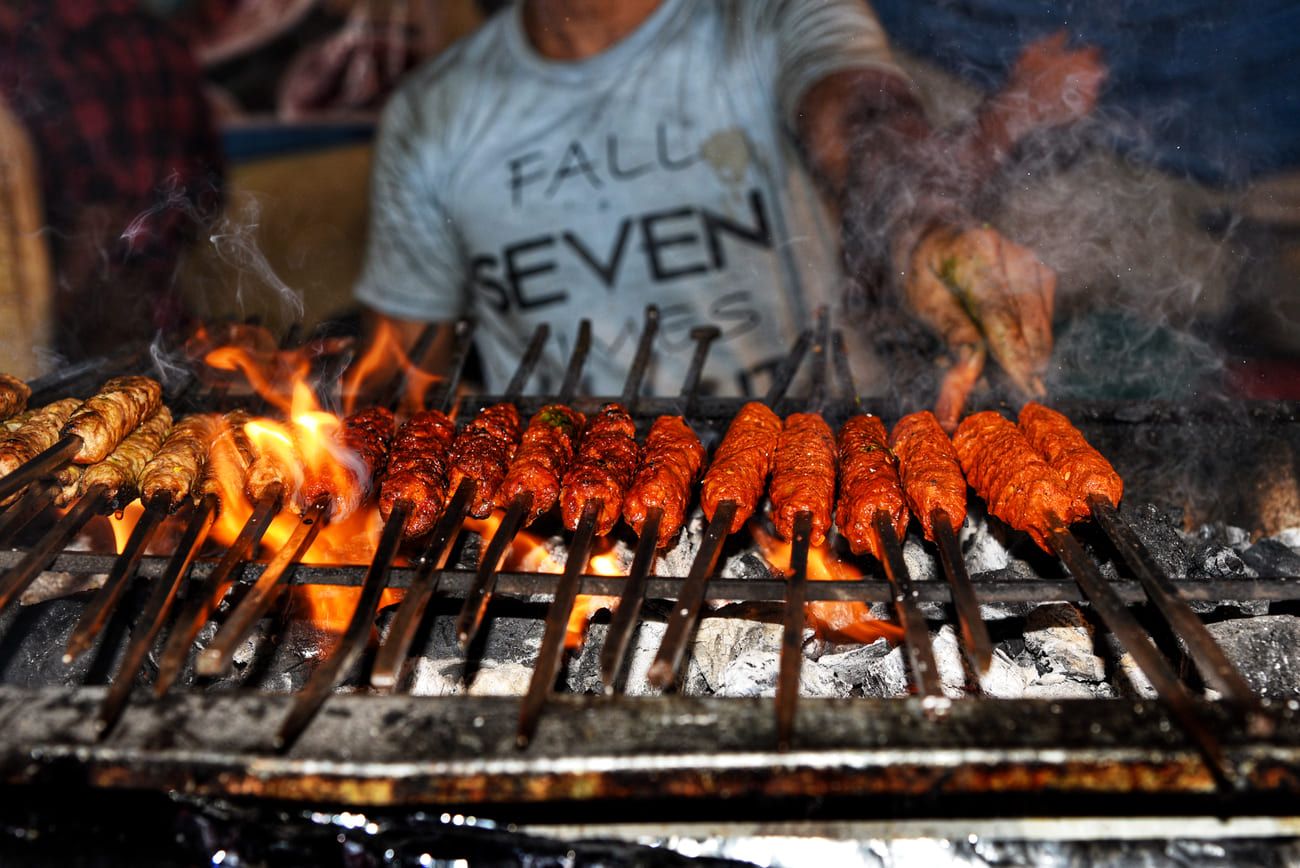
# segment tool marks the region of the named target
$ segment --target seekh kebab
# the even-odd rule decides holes
[[[751,402],[744,405],[729,426],[704,477],[701,488],[701,505],[705,515],[711,522],[721,503],[730,502],[736,506],[727,534],[734,533],[741,529],[753,514],[765,490],[767,479],[773,468],[774,458],[782,427],[781,419],[764,403]]]
[[[786,419],[778,440],[770,488],[771,514],[776,531],[782,539],[792,540],[795,519],[803,511],[811,514],[811,546],[821,546],[831,526],[836,482],[836,442],[833,432],[820,414],[795,412]]]
[[[612,530],[620,515],[624,498],[636,473],[640,456],[640,448],[636,441],[635,424],[625,407],[617,403],[608,403],[589,419],[576,457],[564,475],[561,492],[561,512],[564,525],[571,531],[576,530],[583,513],[589,504],[599,502],[601,506],[595,527],[595,535],[604,536]]]
[[[894,457],[889,450],[887,433],[881,420],[873,415],[863,414],[849,418],[841,428],[837,443],[841,482],[841,491],[836,513],[836,526],[854,554],[869,552],[879,560],[885,560],[874,526],[877,513],[885,513],[898,539],[904,535],[909,518],[905,495],[898,474]]]
[[[4,420],[23,412],[31,395],[31,390],[26,383],[19,379],[10,375],[0,373],[0,421]]]
[[[639,536],[652,509],[658,508],[662,514],[657,537],[657,547],[666,547],[678,535],[684,523],[693,486],[701,471],[706,453],[699,438],[680,416],[665,416],[657,418],[647,435],[641,466],[623,502],[623,518]]]

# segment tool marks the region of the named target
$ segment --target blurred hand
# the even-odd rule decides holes
[[[1011,137],[1015,139],[1035,129],[1063,125],[1086,117],[1095,108],[1101,86],[1107,76],[1107,68],[1096,46],[1075,50],[1066,47],[1066,32],[1061,31],[1028,44],[1022,51],[1003,90],[997,99],[1002,119]]]
[[[1027,397],[1045,397],[1044,377],[1052,348],[1052,317],[1056,276],[1031,250],[1008,240],[990,227],[959,230],[940,228],[929,231],[914,248],[904,287],[906,298],[913,312],[943,338],[955,360],[941,387],[935,413],[946,427],[955,427],[965,405],[966,398],[982,372],[987,349]]]

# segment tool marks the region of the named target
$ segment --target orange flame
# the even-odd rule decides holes
[[[144,509],[139,499],[131,501],[119,514],[110,517],[109,524],[114,537],[115,547],[115,552],[121,554]]]
[[[601,609],[611,609],[617,604],[618,598],[606,596],[578,595],[567,625],[565,643],[567,649],[576,649],[582,646],[590,619]],[[587,572],[605,576],[623,576],[625,572],[611,542],[605,541],[604,550],[593,555],[588,562]]]
[[[345,412],[351,413],[360,399],[385,384],[394,371],[400,372],[406,379],[400,406],[403,413],[410,415],[424,408],[428,390],[442,378],[421,369],[409,359],[398,330],[384,321],[377,329],[367,350],[348,370],[342,389]]]
[[[837,643],[855,642],[869,644],[882,637],[895,644],[903,640],[900,626],[872,617],[867,603],[853,601],[814,601],[806,605],[807,619],[819,638]],[[807,577],[811,581],[852,581],[862,579],[863,573],[850,563],[840,560],[827,543],[810,549]],[[790,571],[791,543],[775,538],[756,523],[751,523],[751,534],[766,558],[775,568]]]

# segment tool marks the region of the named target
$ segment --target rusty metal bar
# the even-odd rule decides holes
[[[58,485],[31,486],[19,500],[6,509],[0,517],[0,546],[8,545],[28,524],[53,503],[59,491]]]
[[[581,576],[585,569],[594,541],[596,524],[603,506],[603,500],[597,499],[586,502],[569,548],[564,571],[546,614],[544,632],[527,691],[520,707],[516,732],[516,746],[526,748],[535,733],[539,718],[555,682],[563,658],[568,622],[576,600]]]
[[[89,648],[106,624],[129,585],[145,549],[172,508],[171,494],[165,492],[155,496],[144,509],[104,583],[83,611],[69,638],[62,661],[68,665]]]
[[[873,516],[873,526],[884,556],[881,561],[893,590],[892,601],[904,632],[904,643],[914,679],[921,697],[942,697],[942,692],[928,627],[916,604],[915,586],[912,582],[903,554],[902,547],[886,512],[878,509]]]
[[[660,688],[667,688],[674,681],[697,622],[709,580],[715,568],[735,515],[736,503],[730,499],[720,503],[707,526],[699,548],[686,578],[682,583],[655,660],[647,673],[651,684]]]
[[[0,479],[0,501],[3,501],[70,461],[82,446],[81,437],[74,435],[66,435],[54,444]]]
[[[992,645],[987,627],[980,614],[979,602],[965,563],[955,528],[946,512],[937,508],[931,515],[931,525],[945,575],[952,591],[951,596],[958,618],[967,657],[975,672],[983,673],[988,671],[992,658]]]
[[[217,676],[228,667],[235,652],[257,622],[271,606],[277,588],[284,573],[298,563],[311,546],[319,532],[327,522],[329,499],[323,496],[307,508],[289,539],[272,558],[245,597],[220,628],[210,644],[199,654],[195,666],[197,673],[206,676]]]
[[[231,585],[230,578],[241,562],[251,554],[280,508],[281,483],[271,483],[262,499],[258,502],[236,538],[210,571],[191,580],[184,606],[172,626],[160,657],[159,670],[154,687],[155,694],[161,696],[169,689],[181,671],[198,634],[228,591]]]
[[[192,514],[164,575],[155,579],[144,607],[132,628],[131,636],[122,662],[96,717],[98,733],[101,737],[109,731],[118,720],[130,697],[135,680],[155,640],[161,631],[167,615],[183,579],[203,543],[216,515],[217,499],[213,494],[204,496]]]
[[[607,695],[615,692],[632,635],[635,630],[644,599],[647,580],[655,565],[659,530],[663,515],[661,507],[651,507],[647,512],[628,575],[624,581],[622,592],[608,628],[600,659],[603,686]]]
[[[509,551],[511,543],[522,527],[524,520],[531,508],[533,498],[531,493],[523,493],[512,500],[486,549],[457,620],[456,632],[462,647],[467,648],[480,628],[493,592],[501,565]]]
[[[583,318],[580,322],[577,336],[566,370],[565,374],[556,397],[556,403],[566,404],[571,401],[580,383],[582,371],[591,345],[592,328],[590,319]]]
[[[783,615],[783,633],[775,698],[778,750],[789,750],[799,695],[800,676],[803,657],[802,646],[803,629],[805,624],[805,593],[807,585],[807,570],[812,528],[812,513],[803,510],[796,516],[792,531],[790,572]]]
[[[314,670],[306,685],[297,695],[288,715],[277,732],[273,744],[279,750],[291,745],[312,719],[333,690],[337,682],[352,666],[363,651],[375,618],[383,592],[387,584],[390,568],[400,546],[412,504],[400,500],[392,509],[381,534],[355,609],[342,638],[323,663]]]
[[[37,544],[23,555],[20,561],[0,578],[0,611],[17,598],[56,557],[94,515],[102,513],[108,505],[109,493],[106,487],[96,483],[80,499],[46,534]]]
[[[399,672],[422,620],[429,600],[437,586],[443,567],[475,494],[477,482],[466,476],[458,486],[432,533],[405,596],[391,625],[386,640],[381,646],[371,674],[371,685],[377,688],[391,688],[395,686]]]
[[[695,414],[699,397],[698,393],[706,360],[712,344],[722,334],[716,326],[697,326],[691,330],[690,337],[696,345],[684,379],[679,398],[672,408],[660,412],[680,412],[690,418]],[[638,406],[642,406],[644,402],[639,402]]]
[[[639,394],[651,356],[654,340],[657,334],[659,325],[659,311],[656,305],[647,305],[645,312],[645,321],[635,354],[626,379],[620,402],[631,412],[639,401]]]

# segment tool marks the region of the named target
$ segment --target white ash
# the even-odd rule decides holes
[[[1025,620],[1024,639],[1027,651],[1033,656],[1040,676],[1054,672],[1074,681],[1096,683],[1105,680],[1105,664],[1094,652],[1092,629],[1082,614],[1072,603],[1043,604],[1032,610]]]
[[[1208,630],[1228,657],[1238,668],[1254,692],[1265,698],[1294,698],[1300,696],[1300,617],[1289,615],[1270,615],[1229,620],[1208,625]]]

